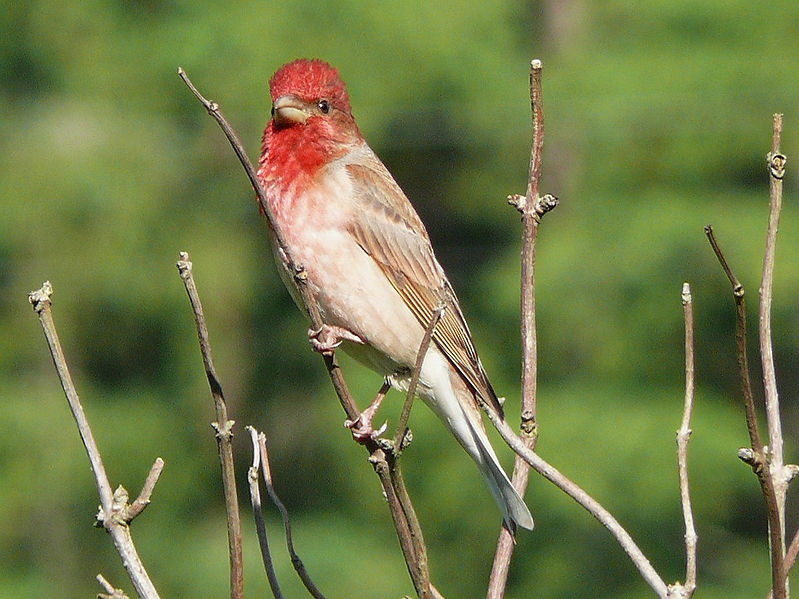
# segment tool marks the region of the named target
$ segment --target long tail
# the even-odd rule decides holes
[[[515,532],[517,526],[531,530],[534,526],[533,518],[523,499],[515,489],[501,466],[486,434],[480,409],[477,404],[473,392],[458,373],[452,368],[441,354],[430,352],[425,359],[422,375],[425,380],[426,392],[421,395],[452,432],[461,445],[475,462],[500,508],[506,525],[511,532]]]
[[[511,533],[515,533],[517,525],[531,531],[534,527],[534,522],[530,511],[522,498],[513,486],[507,475],[502,468],[482,426],[473,424],[472,419],[466,417],[476,446],[480,456],[472,455],[503,514],[504,520]]]

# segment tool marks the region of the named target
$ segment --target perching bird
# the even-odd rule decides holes
[[[258,176],[277,225],[295,262],[304,268],[309,292],[314,297],[326,327],[311,340],[320,351],[338,347],[386,377],[394,389],[407,390],[423,334],[438,306],[444,306],[443,317],[436,327],[421,370],[417,394],[433,409],[476,463],[502,511],[505,524],[513,532],[517,526],[533,529],[532,515],[503,470],[485,432],[478,397],[501,416],[503,410],[480,361],[454,291],[433,252],[426,229],[402,190],[363,138],[352,115],[348,93],[336,70],[324,61],[300,59],[283,66],[270,79],[272,115],[263,136]],[[298,305],[302,306],[292,277],[277,259],[280,274]],[[271,234],[273,248],[278,256],[275,238]],[[369,421],[359,424],[370,431]]]

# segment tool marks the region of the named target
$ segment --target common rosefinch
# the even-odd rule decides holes
[[[423,334],[438,306],[446,307],[422,366],[417,393],[443,421],[477,465],[501,509],[507,528],[534,528],[531,513],[505,474],[487,438],[477,397],[502,416],[502,407],[479,359],[455,293],[434,255],[426,229],[406,196],[362,136],[353,117],[346,88],[335,69],[323,61],[301,59],[282,66],[271,78],[272,116],[264,132],[258,174],[268,202],[293,259],[305,269],[308,287],[326,326],[312,340],[318,349],[329,350],[340,345],[343,350],[384,376],[394,388],[407,391]],[[278,267],[289,291],[301,307],[295,282],[278,257]]]

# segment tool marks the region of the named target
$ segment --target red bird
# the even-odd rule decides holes
[[[478,467],[502,511],[505,524],[513,532],[517,526],[533,529],[532,515],[503,470],[485,432],[477,397],[502,415],[502,407],[480,361],[454,291],[433,252],[426,229],[404,193],[363,138],[352,115],[348,93],[336,70],[324,61],[300,59],[283,66],[271,77],[272,117],[264,132],[258,175],[273,215],[294,260],[305,268],[308,288],[316,302],[325,325],[323,334],[311,339],[317,349],[328,350],[339,347],[383,376],[396,389],[407,390],[424,332],[438,306],[446,307],[422,366],[417,392],[448,427]],[[302,306],[293,278],[277,259],[281,276],[298,305]],[[370,430],[368,420],[358,425]],[[272,249],[278,250],[272,234]]]

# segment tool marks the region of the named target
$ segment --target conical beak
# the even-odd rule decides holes
[[[285,127],[297,124],[304,124],[309,116],[305,108],[305,103],[292,94],[287,94],[276,99],[273,104],[272,111],[272,116],[275,123],[278,127]]]

